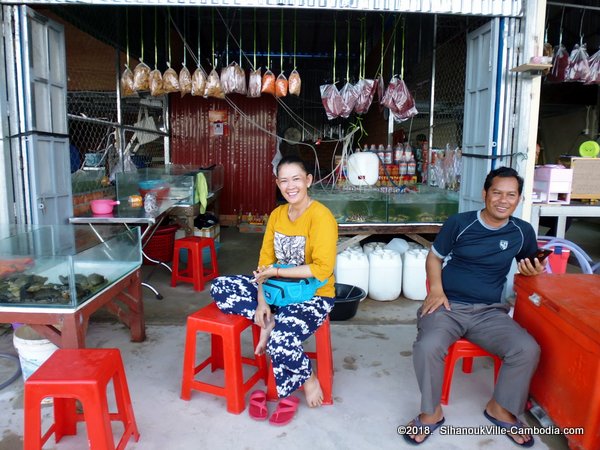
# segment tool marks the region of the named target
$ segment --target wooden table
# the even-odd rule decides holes
[[[347,224],[338,224],[338,235],[354,235],[353,237],[342,243],[337,246],[338,253],[351,246],[374,234],[395,234],[404,235],[421,244],[426,248],[430,248],[432,243],[423,237],[422,234],[437,234],[442,227],[442,223],[405,223],[401,224],[395,223],[379,223]]]
[[[7,323],[22,323],[26,324],[61,348],[84,348],[86,335],[90,316],[104,306],[123,323],[130,328],[131,340],[135,342],[145,341],[145,325],[141,287],[141,270],[138,268],[108,286],[88,300],[76,308],[5,307],[0,307],[0,322]]]

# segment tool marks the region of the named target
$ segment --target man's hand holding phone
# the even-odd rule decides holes
[[[518,266],[519,272],[523,275],[528,276],[532,276],[537,275],[545,271],[545,266],[544,261],[553,251],[548,249],[544,249],[538,248],[535,254],[528,256],[530,257],[525,258],[518,262]]]

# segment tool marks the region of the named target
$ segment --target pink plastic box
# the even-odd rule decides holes
[[[570,202],[573,173],[572,169],[567,169],[562,166],[550,165],[537,167],[535,170],[533,190],[534,194],[534,202],[543,203],[552,203],[569,204]]]

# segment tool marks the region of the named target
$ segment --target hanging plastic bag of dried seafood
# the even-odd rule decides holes
[[[235,85],[234,76],[235,76],[234,71],[233,63],[232,63],[221,69],[220,82],[223,93],[226,94],[232,93],[234,89],[234,83]]]
[[[268,69],[267,69],[262,78],[262,83],[261,92],[263,93],[267,93],[272,95],[275,96],[275,77],[273,73]]]
[[[168,69],[164,72],[163,77],[163,90],[167,93],[178,92],[180,88],[179,85],[179,77],[175,70],[171,67],[169,62],[167,62]]]
[[[222,88],[219,76],[216,70],[217,69],[213,69],[208,76],[206,84],[206,91],[205,96],[222,99],[226,98]]]
[[[234,63],[233,76],[234,83],[233,92],[244,95],[246,95],[247,91],[246,82],[246,75],[243,69],[236,63]]]
[[[343,100],[344,105],[341,114],[342,118],[347,118],[351,114],[354,109],[356,104],[359,97],[358,85],[353,85],[348,82],[347,81],[340,91],[340,94]]]
[[[249,76],[248,89],[247,96],[253,98],[257,98],[261,96],[262,77],[261,72],[261,68],[251,71]]]
[[[291,72],[291,73],[288,80],[289,94],[299,96],[301,91],[301,80],[299,72],[295,69]]]
[[[192,96],[204,96],[206,92],[206,86],[207,76],[203,68],[199,66],[194,72],[192,76],[192,80],[191,93]]]
[[[151,70],[140,58],[140,63],[136,66],[133,72],[134,78],[133,90],[137,91],[146,91],[150,89],[150,74]]]
[[[569,65],[568,67],[565,81],[585,81],[589,75],[589,64],[588,60],[589,56],[587,53],[585,44],[580,46],[576,44],[571,53],[569,59]]]
[[[373,100],[374,94],[377,89],[377,85],[376,80],[370,79],[360,79],[355,86],[357,87],[358,94],[358,98],[354,107],[354,111],[358,114],[362,114],[366,113],[369,109]]]
[[[179,75],[179,84],[181,95],[181,97],[189,93],[191,93],[192,89],[192,84],[191,75],[185,64],[181,68]]]
[[[149,80],[150,88],[150,92],[152,96],[159,96],[165,93],[163,86],[163,81],[161,73],[158,69],[155,69],[150,72]]]
[[[288,81],[283,72],[278,75],[278,76],[275,83],[275,88],[276,96],[279,97],[283,97],[287,96],[288,90]]]
[[[403,80],[394,75],[389,84],[381,101],[382,105],[388,107],[393,115],[395,121],[400,122],[404,121],[418,114],[414,100]]]
[[[134,77],[133,73],[127,65],[126,65],[124,70],[121,76],[120,83],[121,81],[121,96],[130,96],[135,94],[134,85]]]
[[[589,70],[590,68],[589,74],[585,81],[585,84],[600,84],[600,50],[599,50],[589,58]]]
[[[337,88],[333,83],[328,85],[321,85],[320,88],[321,96],[323,105],[325,109],[327,117],[330,120],[334,119],[340,116],[342,112],[344,107],[344,103],[342,98]]]

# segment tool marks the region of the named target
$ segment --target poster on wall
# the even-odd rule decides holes
[[[228,136],[228,114],[227,110],[209,110],[209,133],[210,137]]]

